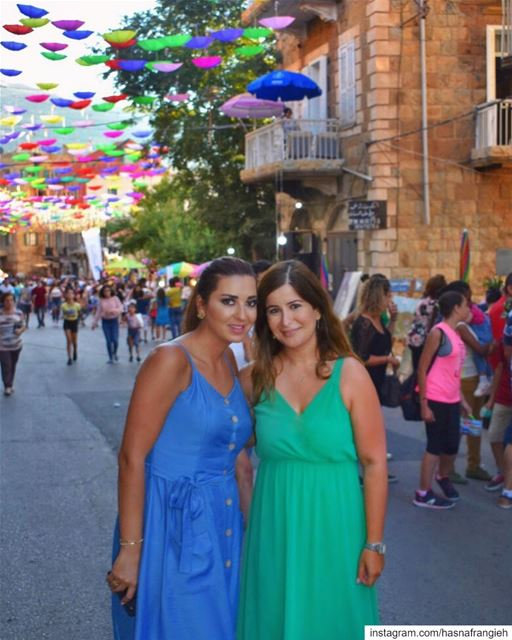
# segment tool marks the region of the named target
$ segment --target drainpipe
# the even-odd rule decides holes
[[[428,129],[427,100],[427,81],[426,48],[426,19],[429,9],[427,5],[428,0],[419,0],[420,10],[420,54],[421,76],[421,93],[422,129],[423,172],[423,188],[424,210],[423,223],[430,226],[430,205],[429,182],[429,168]]]

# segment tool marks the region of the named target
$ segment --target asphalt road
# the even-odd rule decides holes
[[[119,364],[107,365],[102,333],[85,328],[79,333],[79,360],[74,366],[66,366],[63,330],[48,326],[40,331],[32,327],[25,335],[13,396],[0,398],[1,454],[1,477],[0,637],[4,640],[106,640],[111,638],[108,592],[103,579],[110,562],[111,533],[115,516],[116,455],[137,364],[128,362],[124,330],[122,334]],[[390,450],[395,454],[390,468],[401,480],[391,487],[386,539],[388,546],[387,568],[380,582],[380,605],[383,624],[511,624],[512,514],[495,507],[496,495],[485,492],[482,484],[475,481],[461,488],[462,498],[456,508],[446,513],[414,508],[411,503],[424,443],[422,424],[403,422],[397,410],[385,410]],[[492,470],[489,446],[483,443],[484,463]],[[459,471],[464,469],[464,446],[458,464]],[[143,344],[144,354],[152,348]]]

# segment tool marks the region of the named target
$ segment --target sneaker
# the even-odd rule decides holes
[[[110,358],[107,362],[107,364],[112,364],[115,362],[111,359]]]
[[[509,495],[502,494],[498,500],[497,502],[497,506],[504,509],[511,509],[512,507],[512,497],[507,496]]]
[[[137,356],[136,360],[138,361],[136,362],[140,362],[141,360],[140,356]]]
[[[388,473],[387,477],[388,481],[388,484],[398,483],[398,477],[392,474],[390,474]]]
[[[488,378],[484,377],[485,378],[481,378],[477,387],[473,394],[476,397],[482,397],[488,395],[490,390],[491,384]]]
[[[69,365],[67,366],[72,365],[72,361],[71,358],[68,358],[67,365]]]
[[[491,476],[486,470],[481,467],[478,467],[474,469],[467,469],[465,474],[467,479],[468,478],[483,481],[491,481]]]
[[[416,506],[431,509],[449,509],[454,507],[456,505],[452,501],[442,497],[434,494],[432,490],[428,490],[424,496],[421,496],[416,490],[415,497],[412,503]]]
[[[6,387],[4,391],[4,395],[6,396],[10,396],[12,393],[13,389],[10,387]]]
[[[442,477],[436,476],[436,480],[438,484],[443,492],[446,498],[452,501],[456,501],[460,499],[460,495],[459,494],[454,487],[452,483],[448,477]]]
[[[498,490],[501,489],[504,483],[504,477],[500,472],[493,477],[491,479],[486,485],[485,488],[486,491],[493,492]]]
[[[450,481],[454,484],[466,485],[468,484],[468,480],[461,475],[459,474],[455,471],[453,471],[449,476]]]

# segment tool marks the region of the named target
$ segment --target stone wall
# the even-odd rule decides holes
[[[285,68],[298,70],[320,55],[329,55],[329,116],[339,117],[338,51],[343,42],[354,39],[356,52],[357,122],[341,134],[345,166],[373,176],[371,183],[344,172],[337,178],[338,197],[315,197],[314,227],[324,238],[329,230],[343,231],[348,229],[347,204],[350,199],[387,200],[388,229],[358,234],[358,262],[361,269],[371,272],[379,271],[393,277],[417,277],[425,279],[441,270],[449,278],[457,277],[460,236],[465,227],[470,232],[472,277],[477,287],[484,278],[494,274],[496,249],[512,248],[512,169],[504,167],[477,171],[468,164],[475,141],[474,107],[486,101],[487,68],[486,49],[486,25],[501,25],[501,3],[497,0],[462,2],[430,0],[426,25],[427,83],[428,87],[430,225],[425,225],[422,178],[421,108],[419,21],[414,15],[417,4],[393,0],[346,0],[341,6],[338,24],[311,21],[306,41],[287,36],[281,39]]]

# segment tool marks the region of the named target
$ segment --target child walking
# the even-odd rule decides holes
[[[126,319],[128,330],[127,342],[129,350],[129,361],[133,363],[133,350],[135,349],[137,362],[141,362],[139,346],[141,330],[144,325],[141,315],[137,313],[137,306],[135,302],[131,302],[128,306],[127,315]]]
[[[65,302],[61,305],[61,309],[64,320],[63,327],[66,338],[66,346],[68,358],[67,365],[72,365],[73,361],[77,361],[77,341],[78,327],[81,309],[80,303],[75,300],[75,295],[73,289],[68,288],[65,293]]]

